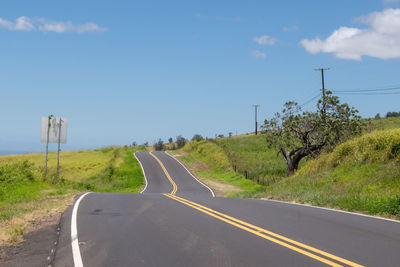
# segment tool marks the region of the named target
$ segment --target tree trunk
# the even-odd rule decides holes
[[[293,175],[297,171],[300,160],[305,156],[302,150],[294,150],[290,152],[286,152],[286,150],[285,149],[281,147],[280,150],[284,158],[287,163],[287,176]]]
[[[287,176],[289,176],[295,174],[298,168],[298,165],[300,160],[296,159],[298,158],[291,159],[289,156],[289,160],[287,162]]]

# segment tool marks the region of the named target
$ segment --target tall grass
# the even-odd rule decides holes
[[[369,131],[380,130],[386,130],[400,128],[400,117],[395,117],[391,118],[387,118],[375,119],[371,119],[369,125]]]
[[[244,135],[238,137],[217,139],[213,141],[221,147],[228,158],[231,164],[236,171],[240,173],[243,173],[247,172],[248,178],[252,179],[260,177],[268,183],[274,182],[286,176],[286,164],[283,158],[277,149],[269,147],[265,136],[261,135],[255,136],[248,136]]]
[[[400,162],[400,129],[377,131],[362,136],[344,143],[336,147],[333,152],[326,155],[323,155],[319,158],[309,163],[297,173],[299,175],[313,173],[315,173],[323,170],[335,168],[343,164],[352,163],[360,163],[364,164],[373,163],[386,163],[392,160]]]

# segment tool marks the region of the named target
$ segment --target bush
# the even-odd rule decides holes
[[[187,142],[187,140],[181,135],[180,135],[176,137],[176,141],[177,147],[178,149],[184,147]]]
[[[164,144],[162,140],[161,139],[161,138],[154,144],[154,148],[157,152],[158,151],[164,150]]]
[[[200,134],[196,134],[192,137],[191,141],[200,141],[205,139],[200,135]]]
[[[33,172],[33,164],[26,160],[25,161],[19,162],[13,164],[9,164],[2,166],[0,166],[0,179],[1,185],[10,184],[22,183],[27,182],[31,182],[35,180],[35,178]]]

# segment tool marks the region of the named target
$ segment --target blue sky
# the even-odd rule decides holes
[[[40,143],[40,117],[52,114],[69,118],[68,143],[61,148],[66,150],[128,144],[135,140],[138,144],[148,141],[152,143],[160,137],[165,140],[181,134],[188,138],[198,133],[212,138],[215,134],[242,133],[253,131],[253,104],[260,104],[259,121],[272,116],[289,99],[302,103],[316,95],[321,87],[320,74],[313,69],[324,66],[332,68],[326,73],[326,88],[336,90],[373,89],[400,85],[398,72],[400,68],[400,0],[350,1],[165,1],[31,1],[5,0],[0,2],[0,115],[0,151],[25,152],[44,151],[44,145]],[[400,111],[398,95],[360,96],[342,95],[342,100],[359,109],[362,116],[369,117],[391,111]]]

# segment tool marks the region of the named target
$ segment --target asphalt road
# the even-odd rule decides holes
[[[248,199],[232,199],[213,197],[212,191],[193,178],[183,166],[173,158],[163,152],[138,152],[136,155],[144,170],[147,182],[145,190],[140,194],[91,193],[80,197],[75,204],[63,216],[61,224],[61,233],[55,259],[55,266],[246,266],[400,266],[400,223],[393,221],[318,208],[273,201]]]

